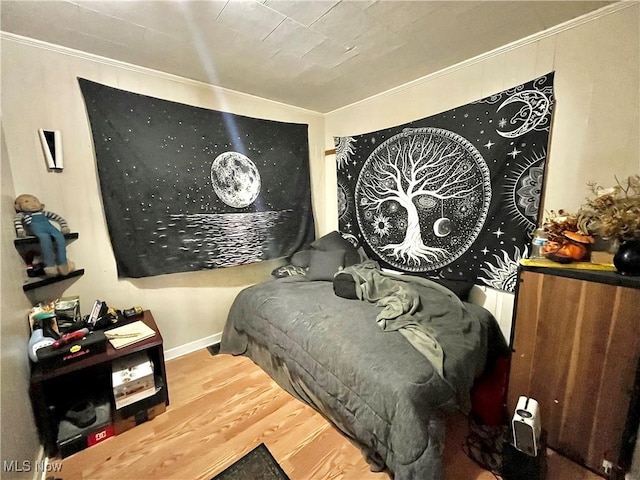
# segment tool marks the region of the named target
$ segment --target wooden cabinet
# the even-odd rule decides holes
[[[621,455],[630,434],[635,436],[638,427],[627,424],[637,398],[634,391],[640,351],[640,278],[623,277],[615,273],[521,267],[516,297],[512,345],[514,350],[509,381],[508,402],[509,411],[513,412],[520,394],[532,397],[539,401],[542,425],[548,434],[547,441],[549,447],[599,473],[603,473],[603,460],[610,460],[615,467],[626,461]]]
[[[140,320],[155,331],[157,335],[116,350],[108,341],[105,352],[86,357],[63,366],[48,368],[38,363],[33,364],[30,383],[30,396],[36,422],[45,451],[50,458],[59,452],[56,444],[58,427],[64,411],[63,407],[85,397],[92,397],[99,391],[110,397],[110,401],[114,403],[111,371],[112,361],[139,352],[146,352],[153,364],[155,375],[159,377],[161,389],[150,400],[169,406],[169,399],[163,349],[163,339],[150,311],[146,310]],[[126,416],[138,412],[138,406],[144,403],[144,414],[148,407],[145,400],[121,409],[130,412]],[[140,423],[135,418],[134,424]]]

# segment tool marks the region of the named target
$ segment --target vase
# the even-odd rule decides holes
[[[628,240],[622,242],[614,256],[613,261],[614,265],[619,273],[623,275],[636,276],[640,275],[640,240]]]

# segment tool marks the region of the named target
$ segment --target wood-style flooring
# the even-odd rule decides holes
[[[165,413],[124,433],[62,460],[52,460],[53,464],[62,462],[62,470],[55,476],[64,480],[132,479],[139,480],[209,480],[263,441],[292,480],[326,480],[331,479],[374,480],[390,480],[388,473],[371,473],[359,450],[317,413],[284,391],[247,358],[224,355],[212,356],[204,349],[167,362],[167,379],[171,404]],[[467,423],[463,415],[453,415],[447,425],[447,440],[444,455],[445,480],[493,480],[495,475],[482,469],[467,457],[462,449],[466,434]],[[549,450],[547,480],[597,480],[601,478]]]

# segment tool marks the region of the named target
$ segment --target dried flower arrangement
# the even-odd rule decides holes
[[[542,227],[547,235],[547,242],[543,248],[543,252],[546,257],[558,262],[565,263],[572,261],[578,261],[588,256],[589,250],[588,245],[593,243],[594,239],[589,234],[585,227],[581,222],[579,217],[561,209],[556,212],[553,210],[546,214],[545,220]]]
[[[547,234],[547,240],[555,242],[562,242],[565,238],[565,232],[577,232],[587,234],[587,232],[578,225],[578,217],[562,209],[556,211],[552,210],[545,213],[545,218],[542,227]]]
[[[588,184],[595,197],[588,200],[577,212],[577,222],[585,227],[589,232],[605,239],[632,240],[640,240],[640,175],[632,175],[622,182],[616,178],[616,185],[609,188],[604,188],[595,183]]]

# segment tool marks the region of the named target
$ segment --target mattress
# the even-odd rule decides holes
[[[222,336],[221,353],[249,356],[290,393],[314,407],[360,447],[372,470],[389,469],[396,479],[438,479],[442,477],[441,454],[444,443],[444,414],[458,408],[468,409],[469,392],[474,378],[484,367],[490,341],[500,329],[489,312],[478,306],[462,302],[452,294],[442,293],[442,288],[429,288],[428,281],[414,285],[421,298],[421,310],[429,310],[428,302],[438,290],[441,311],[443,303],[449,302],[459,315],[435,315],[429,318],[429,326],[444,353],[444,369],[441,375],[428,358],[415,348],[400,330],[382,330],[376,319],[384,307],[375,303],[337,297],[329,281],[310,281],[297,277],[289,277],[251,286],[240,292],[233,304]]]

